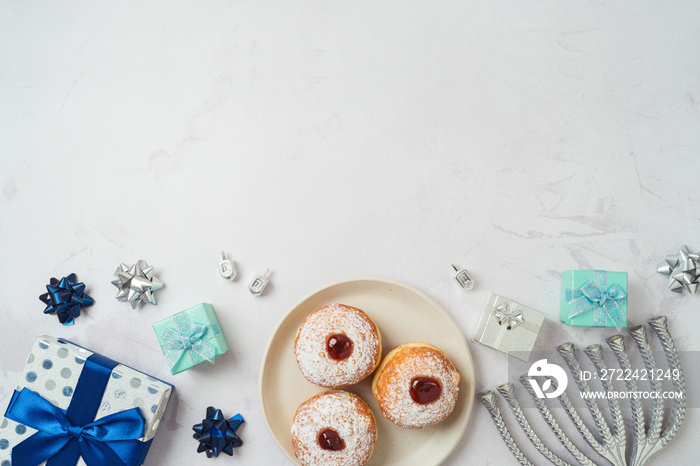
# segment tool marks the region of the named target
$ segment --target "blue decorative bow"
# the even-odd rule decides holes
[[[197,323],[191,323],[185,311],[172,315],[172,317],[178,329],[167,328],[161,336],[162,342],[168,347],[165,354],[165,360],[167,367],[171,370],[180,359],[186,354],[190,359],[193,367],[206,361],[213,363],[216,356],[216,349],[212,344],[207,341],[221,334],[217,324],[212,324],[207,326]]]
[[[94,301],[85,291],[86,287],[84,283],[78,283],[76,274],[73,273],[59,280],[52,277],[49,285],[45,285],[48,291],[40,296],[40,300],[46,304],[44,313],[57,315],[60,322],[64,325],[73,325],[74,319],[80,316],[81,309],[92,305]]]
[[[605,327],[609,317],[618,331],[627,325],[626,317],[621,307],[627,305],[627,294],[617,283],[608,289],[607,284],[607,273],[604,271],[594,271],[594,278],[585,283],[580,289],[574,290],[566,289],[566,300],[569,305],[569,312],[568,316],[570,319],[577,315],[589,310],[593,308],[593,324],[597,327]]]
[[[109,415],[84,425],[74,425],[68,418],[65,411],[53,405],[36,392],[23,388],[21,392],[16,391],[5,416],[37,430],[30,438],[14,447],[12,453],[12,465],[17,466],[36,466],[50,459],[49,464],[59,466],[74,466],[81,456],[87,465],[101,465],[130,466],[136,464],[143,444],[139,439],[144,435],[145,421],[139,409],[135,408]]]
[[[218,457],[221,451],[231,456],[233,455],[233,448],[242,446],[243,442],[235,431],[246,421],[239,413],[227,420],[220,409],[216,409],[211,406],[207,408],[207,417],[200,423],[193,426],[195,434],[192,436],[200,442],[197,453],[206,452],[207,457]]]

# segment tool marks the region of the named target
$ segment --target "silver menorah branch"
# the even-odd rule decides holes
[[[593,418],[598,434],[602,437],[604,450],[603,456],[616,466],[625,465],[624,459],[625,453],[625,443],[619,444],[613,435],[600,409],[591,395],[583,396],[587,407]],[[581,368],[575,352],[575,348],[573,343],[566,343],[559,346],[557,350],[565,361],[580,392],[588,394],[592,393],[588,384],[583,378]]]
[[[650,428],[647,434],[650,441],[654,442],[659,439],[663,422],[663,414],[664,406],[662,398],[658,395],[662,392],[662,385],[657,378],[651,377],[649,381],[651,388],[657,395],[651,402]],[[629,330],[640,352],[646,369],[648,373],[658,373],[658,368],[648,339],[647,328],[645,325],[639,325]]]
[[[583,421],[565,392],[564,392],[559,396],[559,400],[567,415],[579,433],[593,449],[595,451],[602,456],[610,459],[611,463],[616,464],[614,460],[615,458],[611,450],[595,438],[593,434],[584,423]],[[558,385],[555,379],[551,379],[553,388],[556,390]],[[521,378],[525,377],[529,379],[529,376],[521,376]]]
[[[515,442],[504,422],[497,404],[495,398],[494,392],[489,390],[479,393],[478,397],[487,409],[489,412],[501,436],[509,449],[522,466],[534,466],[524,455]]]
[[[564,447],[572,454],[579,464],[586,466],[596,466],[594,462],[590,458],[580,451],[567,435],[563,431],[547,406],[543,399],[539,398],[535,392],[530,382],[530,378],[527,374],[520,377],[521,382],[530,395],[538,410]],[[556,381],[552,378],[552,384],[556,390]]]
[[[626,434],[624,421],[618,398],[608,398],[608,405],[613,422],[613,435],[617,448],[610,449],[610,453],[615,454],[613,463],[617,464],[625,464],[624,454],[626,447]],[[598,344],[594,344],[587,347],[584,351],[595,367],[598,379],[600,380],[605,391],[610,392],[614,390],[611,379],[604,376],[610,372],[603,356],[602,346]]]
[[[662,446],[667,445],[676,434],[683,422],[686,409],[686,390],[684,376],[682,368],[673,339],[669,333],[667,319],[664,315],[648,321],[656,333],[659,339],[667,360],[669,368],[678,370],[678,377],[671,378],[675,391],[682,393],[681,397],[675,398],[669,419],[668,424],[661,437]]]
[[[629,458],[625,456],[627,434],[619,400],[613,397],[606,397],[612,426],[607,422],[583,376],[573,343],[566,343],[556,348],[565,362],[593,420],[595,432],[591,431],[583,421],[565,392],[558,397],[559,401],[578,432],[594,451],[614,466],[643,466],[652,455],[668,444],[678,431],[684,419],[686,408],[686,389],[682,367],[672,338],[669,332],[666,316],[650,319],[649,324],[655,332],[663,349],[669,369],[673,375],[671,379],[676,393],[667,424],[663,429],[664,408],[660,370],[653,355],[646,326],[640,325],[629,330],[642,358],[651,390],[656,395],[651,397],[649,423],[645,424],[644,410],[640,398],[636,396],[629,396],[632,419],[632,447]],[[581,451],[563,430],[545,402],[536,392],[531,381],[533,377],[527,374],[520,377],[520,381],[529,394],[542,417],[563,446],[580,465],[588,466],[597,464]],[[542,455],[555,465],[569,465],[566,461],[550,450],[532,428],[520,406],[512,382],[498,386],[498,391],[507,402],[516,420],[530,441]],[[522,452],[505,424],[497,404],[494,390],[478,394],[481,402],[485,405],[508,448],[523,466],[533,464]],[[604,390],[609,393],[614,390],[610,377],[605,377],[610,371],[604,359],[602,346],[597,344],[587,347],[584,351],[593,364]],[[617,360],[619,366],[623,373],[631,374],[632,368],[623,335],[614,335],[606,340]],[[631,393],[639,393],[635,377],[624,377],[627,390]],[[551,386],[557,391],[556,378],[549,377]]]
[[[512,382],[499,386],[498,391],[507,401],[518,423],[529,439],[539,452],[551,462],[557,466],[571,466],[571,465],[549,450],[540,439],[531,427],[524,414],[515,395],[514,388]]]

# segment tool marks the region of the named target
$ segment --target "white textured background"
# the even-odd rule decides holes
[[[470,337],[490,290],[546,312],[550,320],[537,345],[545,349],[570,339],[581,346],[602,341],[610,330],[572,329],[558,323],[559,273],[569,268],[597,268],[629,272],[631,324],[660,313],[668,314],[679,349],[700,351],[699,296],[671,295],[656,265],[683,243],[700,250],[700,33],[700,5],[694,1],[647,2],[643,5],[603,1],[575,2],[438,1],[372,2],[261,1],[47,2],[3,0],[0,9],[0,405],[6,406],[34,337],[46,333],[64,337],[176,384],[178,390],[147,461],[148,465],[207,464],[190,433],[210,404],[246,417],[237,464],[288,464],[265,429],[257,394],[258,371],[264,347],[277,321],[300,297],[332,280],[353,275],[384,275],[419,287],[441,303]],[[232,349],[216,366],[172,377],[164,372],[151,323],[204,300],[214,304]],[[143,258],[153,265],[167,286],[157,294],[160,303],[136,311],[113,299],[112,273],[118,264]],[[71,327],[60,327],[38,299],[50,277],[76,272],[97,303]],[[484,408],[477,405],[463,441],[446,464],[514,464]],[[690,410],[681,433],[652,463],[695,464],[698,410]],[[507,357],[473,344],[478,390],[493,388],[507,379]],[[219,279],[215,268],[222,248],[237,262],[241,279],[233,283]],[[272,283],[265,297],[253,298],[246,289],[251,276],[273,268]],[[452,261],[469,268],[478,286],[466,293],[450,279]]]

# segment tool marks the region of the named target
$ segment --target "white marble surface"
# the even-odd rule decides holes
[[[537,345],[545,349],[570,339],[580,346],[602,341],[612,331],[568,328],[558,323],[559,273],[572,267],[628,271],[630,284],[630,321],[637,324],[658,313],[668,314],[679,349],[699,351],[698,296],[670,294],[656,264],[684,243],[700,250],[700,158],[700,5],[688,0],[630,6],[625,2],[406,1],[401,3],[285,1],[36,2],[7,0],[0,6],[0,405],[6,406],[34,337],[45,333],[64,337],[176,384],[177,392],[146,464],[209,464],[197,453],[190,429],[210,404],[247,417],[235,464],[289,464],[265,428],[259,406],[257,380],[263,350],[278,320],[301,296],[337,278],[360,275],[386,276],[413,284],[440,302],[470,337],[489,291],[499,292],[545,312],[550,320]],[[174,376],[165,373],[151,323],[203,300],[215,305],[232,349],[217,365]],[[167,286],[158,293],[159,305],[136,310],[115,301],[111,277],[117,264],[143,258],[153,265]],[[61,327],[37,300],[49,278],[75,272],[97,303],[71,327]],[[477,405],[462,442],[446,464],[514,464],[484,409]],[[652,463],[694,464],[700,426],[693,408],[677,438]],[[478,390],[493,388],[507,378],[506,356],[472,343]],[[233,284],[219,278],[215,269],[222,248],[235,259],[242,278]],[[464,292],[450,278],[452,262],[468,267],[478,281],[475,290]],[[258,299],[246,291],[248,280],[270,266],[273,285]]]

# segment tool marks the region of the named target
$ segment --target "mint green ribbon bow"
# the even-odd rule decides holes
[[[609,317],[618,331],[627,325],[626,316],[621,306],[627,306],[627,294],[617,283],[608,289],[607,284],[607,273],[603,271],[594,271],[594,278],[585,283],[579,290],[566,289],[566,300],[569,305],[569,319],[593,308],[593,326],[598,327],[605,327]]]
[[[165,362],[170,371],[183,356],[188,355],[193,367],[206,361],[213,363],[216,356],[216,350],[214,346],[207,341],[219,335],[220,331],[217,324],[212,324],[207,326],[197,323],[191,323],[187,314],[183,311],[172,316],[177,328],[167,328],[161,336],[162,342],[168,347],[165,354]]]

